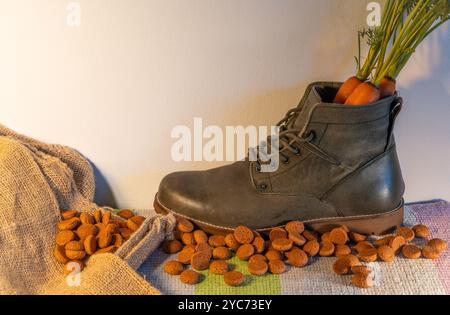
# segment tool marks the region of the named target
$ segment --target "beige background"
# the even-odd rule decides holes
[[[76,148],[94,162],[100,174],[98,201],[110,202],[115,198],[120,207],[150,208],[160,180],[166,173],[178,170],[210,168],[219,163],[175,163],[170,159],[171,129],[177,125],[192,125],[194,117],[202,117],[205,124],[226,125],[270,125],[281,119],[286,111],[296,105],[307,83],[316,80],[342,80],[353,72],[357,30],[365,25],[367,0],[198,0],[81,0],[81,26],[68,27],[66,7],[69,1],[57,0],[0,0],[0,122],[18,131],[46,141],[66,144]],[[407,187],[406,200],[411,201],[435,198],[450,198],[450,36],[448,30],[441,30],[422,47],[400,80],[402,94],[407,102],[397,127],[398,146]]]

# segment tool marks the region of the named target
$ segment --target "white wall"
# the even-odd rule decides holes
[[[174,163],[170,156],[171,145],[170,130],[177,125],[192,125],[194,117],[202,117],[205,124],[224,125],[268,125],[276,123],[286,111],[297,104],[307,83],[316,80],[342,80],[353,72],[356,47],[356,31],[364,25],[366,0],[183,0],[81,0],[81,26],[73,28],[66,25],[66,6],[69,1],[55,0],[0,0],[0,122],[20,132],[46,141],[65,144],[76,148],[94,162],[107,181],[100,183],[99,202],[111,202],[107,188],[108,184],[120,207],[150,208],[160,180],[166,173],[178,170],[211,168],[219,163]],[[401,80],[401,92],[406,100],[405,110],[399,120],[397,138],[408,191],[406,196],[408,201],[436,198],[450,198],[450,75],[450,46],[449,33],[441,32],[422,49]]]

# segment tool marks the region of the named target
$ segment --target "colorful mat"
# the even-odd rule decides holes
[[[395,294],[399,295],[450,294],[450,255],[448,250],[439,260],[433,261],[424,259],[414,260],[408,260],[398,256],[394,263],[385,263],[379,262],[367,264],[373,271],[375,287],[365,290],[356,288],[350,285],[351,276],[337,276],[332,271],[333,258],[317,258],[312,260],[306,268],[289,268],[286,273],[278,276],[269,274],[261,277],[248,276],[246,282],[243,286],[235,288],[227,286],[223,281],[223,277],[211,274],[207,271],[203,272],[203,280],[198,286],[190,286],[182,284],[177,277],[169,276],[163,272],[164,262],[177,258],[166,254],[161,251],[157,251],[140,267],[139,272],[164,294],[201,295],[209,294],[238,295],[252,294],[257,295],[273,294],[294,295],[299,294],[304,295],[329,294],[342,295],[346,294],[359,295],[376,295]],[[450,203],[443,201],[415,204],[406,206],[405,226],[412,226],[420,223],[424,224],[430,228],[433,238],[440,238],[450,242]],[[235,269],[249,275],[245,263],[233,258],[230,262]]]

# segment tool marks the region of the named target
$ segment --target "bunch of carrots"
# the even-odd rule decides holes
[[[359,53],[357,59],[357,73],[345,81],[339,90],[334,100],[335,103],[357,106],[366,105],[396,94],[396,79],[420,44],[433,32],[450,19],[450,0],[387,0],[383,13],[380,26],[370,30],[359,32],[358,38]],[[363,65],[361,61],[361,41],[366,38],[369,49]]]

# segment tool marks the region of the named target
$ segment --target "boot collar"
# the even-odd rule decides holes
[[[299,105],[299,111],[297,115],[293,117],[289,125],[294,129],[301,130],[300,136],[303,136],[307,128],[310,123],[335,124],[356,124],[376,120],[388,116],[391,112],[391,107],[397,95],[386,98],[372,104],[365,106],[345,106],[341,104],[330,103],[342,83],[328,82],[317,82],[308,86],[305,95]]]

